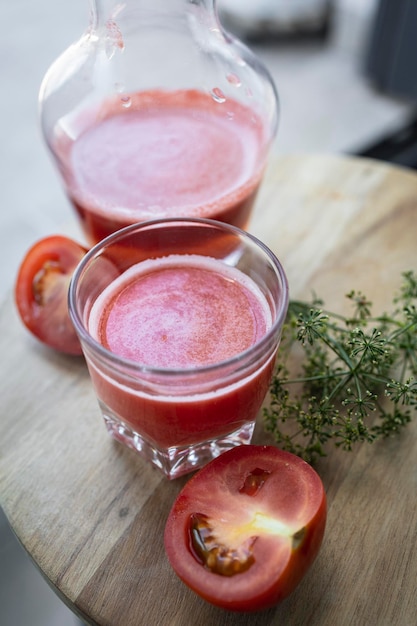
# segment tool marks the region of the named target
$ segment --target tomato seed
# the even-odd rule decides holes
[[[46,304],[56,282],[57,275],[62,275],[63,272],[58,262],[50,261],[46,261],[41,269],[34,275],[32,287],[34,299],[39,306],[44,306]]]
[[[214,530],[209,523],[209,518],[203,514],[194,514],[190,516],[190,528],[191,546],[193,554],[202,565],[212,572],[224,576],[233,576],[248,570],[255,561],[253,554],[253,546],[257,537],[252,537],[237,548],[230,548],[217,541]]]
[[[271,473],[272,472],[258,468],[256,468],[246,476],[243,486],[239,490],[239,492],[251,496],[255,496],[263,486]]]

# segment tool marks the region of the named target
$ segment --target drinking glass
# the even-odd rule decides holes
[[[88,368],[105,424],[111,436],[133,449],[161,470],[170,479],[199,468],[227,449],[251,441],[257,415],[269,386],[282,328],[288,305],[288,286],[284,271],[278,259],[262,242],[239,228],[217,221],[198,218],[151,220],[129,226],[107,237],[91,249],[76,268],[69,288],[69,309],[71,318],[81,342]],[[111,300],[104,297],[116,282],[124,288],[130,284],[137,268],[167,267],[190,263],[190,259],[205,269],[211,270],[213,262],[217,273],[230,285],[238,275],[240,284],[251,284],[251,296],[262,309],[266,325],[256,340],[243,349],[233,349],[227,357],[177,366],[162,366],[120,355],[97,336],[97,329],[101,322],[91,321],[101,306],[105,310]],[[222,350],[221,323],[217,318],[218,307],[214,293],[208,293],[209,313],[206,323],[216,323],[219,330],[208,349]],[[185,291],[176,295],[184,322],[169,332],[183,332],[193,311],[193,296],[189,302]],[[150,320],[137,325],[144,342],[153,317],[158,316],[166,300],[154,298],[149,313]],[[141,313],[149,293],[145,292],[143,298],[137,304]],[[135,330],[129,327],[128,337],[135,337]],[[196,350],[200,348],[198,336]]]

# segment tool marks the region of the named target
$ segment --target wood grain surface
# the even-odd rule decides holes
[[[86,623],[104,626],[281,626],[416,626],[417,620],[417,419],[398,437],[357,448],[352,454],[334,450],[316,466],[328,494],[328,523],[322,549],[312,568],[294,593],[277,608],[255,614],[238,614],[217,609],[199,599],[178,580],[170,568],[163,548],[163,531],[168,511],[187,477],[169,482],[131,451],[112,441],[105,431],[83,359],[61,357],[34,341],[20,324],[11,297],[2,304],[0,315],[0,351],[1,355],[0,502],[20,542],[61,597]],[[250,230],[274,250],[286,268],[292,297],[309,297],[313,290],[325,299],[327,307],[341,311],[345,306],[344,294],[352,288],[361,289],[374,303],[376,312],[389,306],[403,270],[417,269],[417,174],[370,160],[318,155],[277,157],[270,166],[257,203]],[[269,442],[260,419],[255,434],[255,442]]]

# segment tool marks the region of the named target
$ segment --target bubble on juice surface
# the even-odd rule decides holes
[[[220,88],[216,87],[210,91],[212,97],[216,102],[223,103],[226,101],[226,97]]]

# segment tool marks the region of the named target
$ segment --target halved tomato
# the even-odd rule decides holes
[[[70,279],[76,266],[87,251],[84,247],[71,239],[59,235],[55,235],[44,238],[33,245],[25,256],[20,266],[15,284],[15,300],[18,311],[23,322],[30,332],[40,340],[49,346],[59,351],[73,355],[81,354],[81,347],[68,313],[67,304],[67,296]]]
[[[326,520],[326,498],[322,481],[312,467],[298,457],[272,446],[243,445],[220,455],[192,477],[179,494],[168,516],[164,537],[167,556],[174,570],[181,580],[205,600],[222,608],[239,611],[251,611],[264,609],[273,606],[291,593],[300,581],[318,553],[324,533]]]

